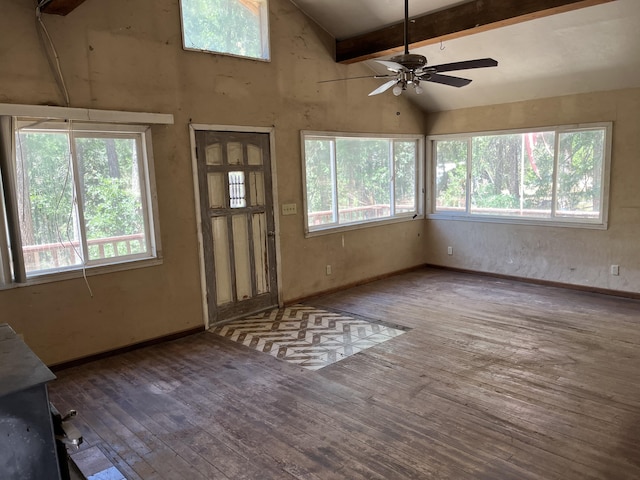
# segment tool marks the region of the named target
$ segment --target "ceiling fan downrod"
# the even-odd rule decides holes
[[[408,19],[409,13],[408,4],[408,0],[405,0],[405,5],[404,26],[404,55],[408,55],[409,53],[408,30]]]

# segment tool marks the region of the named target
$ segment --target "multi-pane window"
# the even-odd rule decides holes
[[[13,119],[13,138],[2,138],[3,144],[13,141],[12,160],[2,165],[9,172],[3,172],[3,188],[7,206],[14,207],[6,213],[9,220],[6,226],[12,254],[1,252],[5,262],[11,257],[13,280],[70,270],[154,258],[156,254],[149,169],[150,155],[150,134],[147,127],[111,125],[95,125],[37,119]]]
[[[270,60],[269,45],[268,6],[267,0],[181,0],[181,12],[184,49],[212,52],[263,60]]]
[[[491,217],[542,220],[571,223],[604,224],[609,151],[610,123],[575,127],[562,127],[537,130],[431,137],[433,192],[431,213],[481,217]]]
[[[384,137],[360,135],[336,135],[312,132],[302,132],[306,199],[306,229],[311,232],[362,223],[386,221],[399,218],[412,217],[420,213],[420,166],[422,143],[421,137],[411,136]]]

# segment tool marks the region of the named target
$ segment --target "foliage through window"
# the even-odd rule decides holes
[[[106,126],[24,119],[15,121],[13,172],[15,187],[12,193],[17,209],[21,261],[27,277],[93,266],[106,265],[156,257],[149,172],[150,134],[146,127],[124,126]]]
[[[269,60],[268,0],[181,0],[181,11],[184,48],[188,49],[219,53],[264,60]]]
[[[523,132],[509,132],[432,137],[432,167],[434,186],[432,214],[448,213],[471,216],[548,220],[572,223],[604,223],[605,192],[610,130],[609,123],[576,127],[563,127]]]
[[[415,136],[371,137],[356,135],[337,136],[321,133],[303,132],[304,165],[306,194],[306,225],[309,232],[362,223],[383,221],[398,218],[410,218],[419,213],[419,182],[421,138]]]

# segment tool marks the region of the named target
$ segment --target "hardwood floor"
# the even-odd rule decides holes
[[[444,271],[424,269],[304,302],[314,306],[411,327],[412,331],[316,371],[309,371],[207,332],[62,371],[50,388],[51,399],[61,410],[78,409],[77,425],[86,437],[83,449],[98,447],[128,479],[640,479],[640,301],[592,294]]]

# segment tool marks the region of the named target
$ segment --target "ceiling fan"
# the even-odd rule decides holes
[[[497,61],[491,58],[476,59],[432,66],[428,66],[426,56],[409,53],[408,30],[408,0],[405,0],[404,31],[404,53],[393,57],[389,60],[374,60],[386,67],[392,73],[388,74],[320,81],[320,83],[361,78],[388,78],[389,80],[371,92],[369,96],[378,95],[393,87],[392,91],[394,95],[398,96],[411,85],[417,94],[424,92],[421,82],[432,82],[457,87],[467,86],[473,80],[449,75],[442,75],[442,72],[447,72],[478,68],[494,67],[498,65]]]

